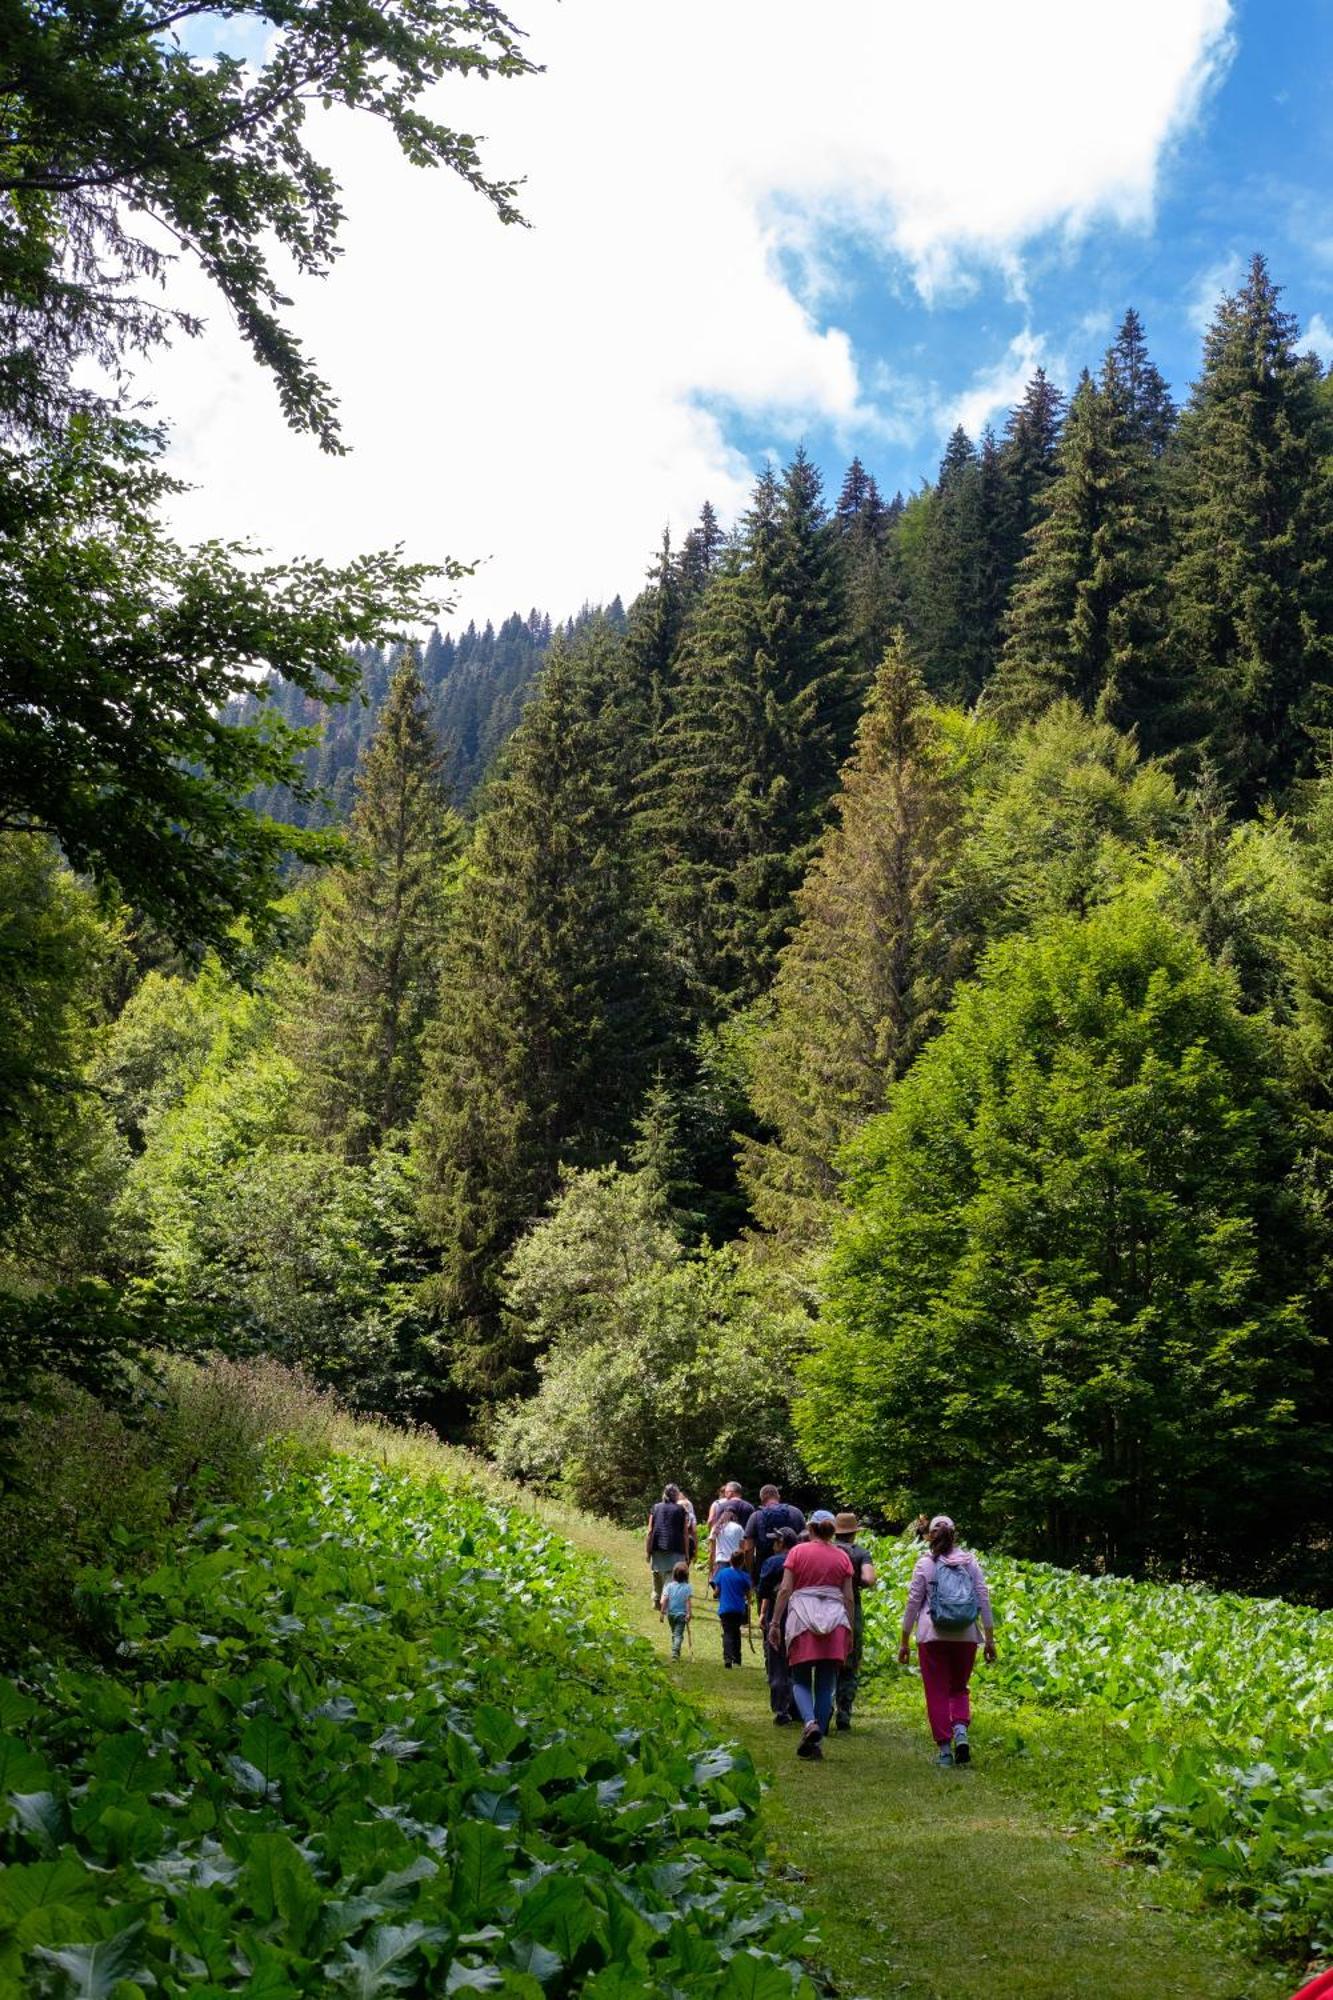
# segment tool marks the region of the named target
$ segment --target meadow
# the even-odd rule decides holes
[[[1040,1764],[1042,1787],[1099,1825],[1138,1861],[1175,1863],[1198,1874],[1206,1893],[1248,1911],[1281,1948],[1333,1954],[1333,1613],[1189,1586],[1086,1576],[1033,1562],[986,1554],[983,1558],[997,1608],[998,1659],[977,1678],[985,1708],[1011,1748]],[[896,1708],[921,1701],[914,1675],[896,1665],[899,1608],[918,1548],[915,1542],[880,1540],[874,1546],[883,1586],[866,1600],[868,1673],[875,1698]]]
[[[692,1707],[673,1700],[648,1649],[616,1623],[608,1580],[528,1513],[505,1504],[466,1475],[377,1464],[370,1448],[260,1452],[250,1490],[222,1497],[136,1556],[117,1546],[74,1580],[86,1619],[77,1641],[18,1653],[0,1687],[0,1988],[4,2000],[139,2000],[142,1994],[294,2000],[300,1995],[485,1992],[614,2000],[651,1989],[745,2000],[813,2000],[806,1921],[767,1882],[757,1832],[758,1780],[746,1754],[723,1746]]]

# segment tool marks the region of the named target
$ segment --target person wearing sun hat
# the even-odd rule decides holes
[[[796,1755],[818,1760],[833,1712],[838,1669],[850,1651],[854,1610],[852,1563],[845,1550],[834,1547],[835,1517],[829,1510],[817,1508],[808,1518],[810,1541],[793,1546],[786,1556],[782,1581],[769,1628],[785,1646],[792,1679],[792,1701],[805,1726]]]
[[[858,1517],[849,1511],[841,1511],[835,1518],[834,1544],[847,1552],[853,1568],[854,1603],[852,1639],[848,1657],[839,1668],[835,1702],[835,1721],[838,1731],[850,1730],[853,1706],[858,1687],[863,1647],[864,1620],[862,1593],[876,1583],[876,1574],[870,1553],[855,1542],[859,1527]]]

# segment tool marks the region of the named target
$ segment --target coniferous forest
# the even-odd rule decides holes
[[[942,1453],[959,1499],[993,1546],[1078,1564],[1271,1588],[1290,1580],[1292,1516],[1317,1522],[1319,1589],[1327,1591],[1333,1430],[1329,932],[1333,932],[1333,392],[1261,257],[1217,305],[1188,397],[1177,409],[1134,312],[1068,391],[1038,370],[998,435],[952,433],[934,479],[888,499],[859,459],[830,493],[804,451],[763,471],[731,531],[707,504],[678,547],[665,537],[630,608],[352,652],[322,734],[285,743],[260,804],[294,803],[319,848],[285,863],[275,921],[238,914],[192,939],[126,878],[110,899],[93,851],[15,826],[5,837],[5,907],[42,1005],[9,999],[5,1256],[15,1313],[188,1321],[211,1347],[296,1361],[364,1409],[423,1419],[588,1504],[634,1511],[674,1465],[702,1483],[719,1452],[751,1477],[776,1464],[899,1519],[925,1505]],[[272,711],[295,728],[319,718],[318,687],[276,677],[230,711],[241,741]]]

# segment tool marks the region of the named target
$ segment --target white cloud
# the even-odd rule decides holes
[[[943,407],[943,427],[949,432],[960,423],[975,440],[988,422],[994,422],[1020,400],[1025,387],[1035,370],[1045,360],[1044,341],[1028,327],[1011,340],[1004,354],[994,366],[976,375],[965,391]]]
[[[1149,224],[1162,157],[1229,56],[1229,0],[1006,0],[914,9],[868,0],[817,10],[785,0],[513,0],[548,74],[510,84],[453,83],[441,91],[441,115],[485,134],[491,171],[525,173],[530,231],[503,230],[461,184],[404,167],[384,133],[338,116],[310,129],[346,188],[345,253],[329,282],[295,287],[300,331],[340,394],[352,458],[335,462],[283,432],[271,392],[223,324],[159,364],[154,384],[162,412],[178,424],[180,469],[202,488],[178,510],[187,532],[248,533],[278,549],[331,555],[403,540],[413,553],[492,557],[460,607],[483,617],[535,601],[554,610],[635,589],[664,518],[682,531],[706,495],[727,515],[744,500],[752,470],[730,446],[718,412],[733,404],[780,438],[808,423],[893,437],[935,413],[920,391],[858,369],[820,239],[830,221],[909,274],[924,299],[956,297],[983,263],[1023,298],[1022,247],[1044,231]],[[1028,332],[953,407],[973,429],[1020,389],[1041,344]],[[882,310],[892,316],[896,273],[886,267]],[[796,266],[795,291],[783,276],[783,249]]]
[[[1305,329],[1303,339],[1298,343],[1301,351],[1314,350],[1326,368],[1333,366],[1333,331],[1321,313],[1316,312],[1311,316]]]
[[[1236,250],[1199,272],[1190,291],[1186,309],[1188,322],[1195,332],[1202,336],[1212,324],[1218,303],[1224,295],[1234,293],[1243,280],[1247,260]]]

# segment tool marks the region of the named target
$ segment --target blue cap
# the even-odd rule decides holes
[[[809,1525],[821,1525],[826,1524],[835,1525],[835,1515],[827,1509],[817,1509],[808,1516]]]

